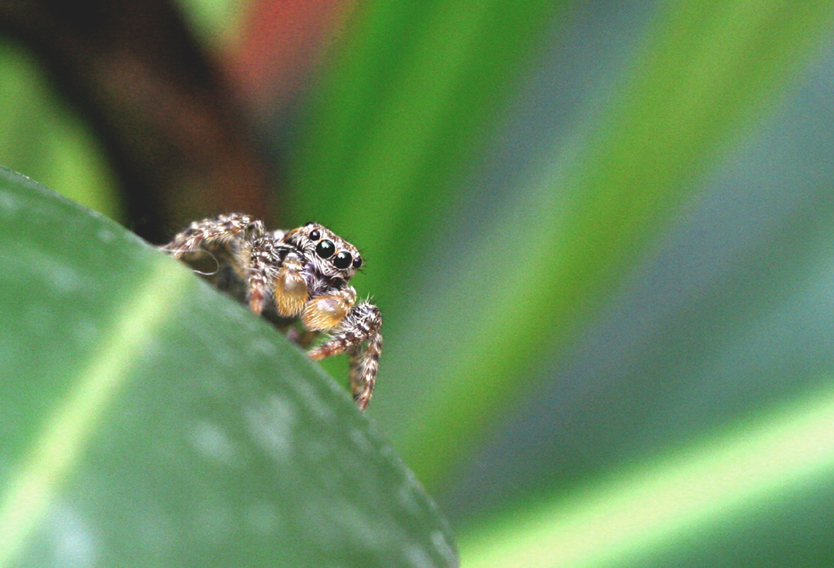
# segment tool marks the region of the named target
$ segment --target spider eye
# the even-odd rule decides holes
[[[309,236],[311,240],[317,241],[321,237],[320,232],[320,231],[316,229],[311,232]]]
[[[345,269],[349,267],[353,261],[352,256],[347,252],[343,251],[338,253],[334,259],[333,263],[337,268],[341,269]]]
[[[353,260],[353,268],[355,269],[359,269],[362,265],[362,261],[363,263],[361,256],[357,255]]]
[[[334,243],[329,240],[322,240],[316,247],[316,252],[318,256],[324,259],[330,258],[335,252],[335,247]]]

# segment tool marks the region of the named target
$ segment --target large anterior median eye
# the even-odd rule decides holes
[[[333,263],[337,268],[344,269],[348,268],[352,264],[353,259],[350,253],[343,251],[338,253],[334,259]]]
[[[334,254],[335,250],[335,246],[333,242],[329,240],[322,240],[316,247],[316,252],[318,256],[324,259],[330,258]]]

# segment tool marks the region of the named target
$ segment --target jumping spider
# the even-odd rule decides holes
[[[331,338],[307,353],[312,359],[317,360],[343,353],[350,355],[350,384],[354,399],[359,408],[365,410],[371,398],[378,370],[378,360],[382,350],[381,317],[377,307],[365,301],[356,304],[356,290],[347,284],[362,264],[362,258],[356,248],[320,224],[310,223],[294,230],[267,232],[262,222],[246,215],[233,214],[195,222],[163,248],[178,258],[186,257],[193,265],[192,253],[207,253],[220,264],[212,274],[215,284],[246,302],[254,313],[265,317],[285,329],[299,320],[306,332],[290,329],[290,336],[305,348],[321,332],[327,332]]]

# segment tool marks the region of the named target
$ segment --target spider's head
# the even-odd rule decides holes
[[[329,279],[338,278],[348,282],[361,266],[363,261],[359,252],[353,245],[342,239],[325,227],[317,223],[309,223],[301,227],[293,230],[284,235],[284,240],[299,249],[310,264],[312,264],[316,271]]]

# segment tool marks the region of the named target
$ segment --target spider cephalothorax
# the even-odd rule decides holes
[[[361,409],[366,408],[373,392],[382,345],[381,318],[377,307],[365,301],[356,304],[356,290],[348,283],[362,264],[361,255],[355,247],[320,224],[310,223],[290,231],[265,232],[263,223],[246,215],[234,214],[193,223],[164,248],[180,259],[187,253],[211,253],[229,264],[243,288],[242,294],[253,313],[267,315],[278,324],[288,324],[299,320],[308,334],[297,334],[292,337],[304,345],[318,332],[327,332],[331,338],[308,353],[312,359],[319,359],[343,353],[350,354],[350,380],[354,398]]]

